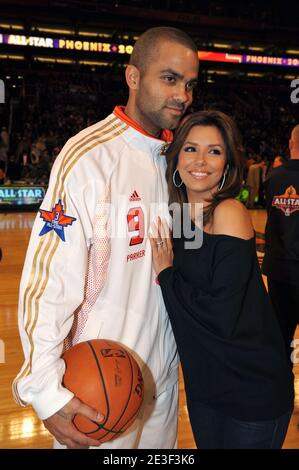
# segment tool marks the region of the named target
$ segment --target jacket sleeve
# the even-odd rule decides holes
[[[93,185],[104,189],[106,184],[104,173],[96,179],[91,177],[83,163],[79,162],[70,170],[67,158],[69,144],[67,144],[56,160],[51,173],[48,191],[35,220],[24,265],[20,286],[19,305],[19,328],[25,359],[23,366],[13,385],[13,391],[16,401],[23,406],[31,404],[41,419],[45,419],[54,414],[72,398],[73,394],[61,385],[65,368],[61,355],[63,350],[63,344],[73,324],[74,312],[83,301],[89,249],[93,234],[93,215],[95,211],[96,200],[94,187],[89,184],[90,179]]]
[[[225,338],[230,338],[233,334],[241,312],[253,266],[254,254],[252,246],[253,242],[230,237],[219,239],[216,243],[213,259],[212,266],[198,266],[198,269],[211,269],[211,286],[208,291],[202,289],[200,285],[192,284],[188,283],[179,270],[173,267],[167,268],[160,273],[158,277],[166,307],[172,321],[174,330],[184,329],[184,320],[193,325],[207,330],[212,334]]]

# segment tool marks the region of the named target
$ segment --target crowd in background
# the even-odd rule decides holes
[[[115,105],[126,103],[126,87],[123,81],[123,70],[109,70],[101,74],[62,73],[58,72],[28,75],[19,91],[18,96],[3,105],[0,115],[0,184],[9,184],[15,181],[31,184],[47,184],[51,168],[56,157],[67,140],[82,129],[102,119],[112,111]],[[299,120],[299,111],[290,99],[290,94],[283,87],[241,84],[237,85],[228,83],[201,84],[194,100],[193,110],[204,109],[217,109],[225,112],[234,118],[242,134],[247,162],[245,176],[245,184],[250,190],[250,196],[247,202],[248,207],[253,207],[257,204],[263,206],[262,184],[272,167],[280,164],[283,160],[288,158],[288,145],[289,131]]]

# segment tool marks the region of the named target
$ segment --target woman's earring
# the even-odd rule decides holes
[[[176,179],[176,175],[178,171],[177,169],[176,169],[173,174],[173,183],[176,188],[180,188],[182,186],[183,182],[182,179],[180,183],[181,184],[177,184]]]
[[[226,176],[229,170],[229,165],[227,164],[225,171],[223,175],[222,180],[219,186],[218,187],[218,191],[221,191],[224,185],[226,180]]]

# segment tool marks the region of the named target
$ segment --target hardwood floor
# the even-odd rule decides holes
[[[17,313],[18,291],[20,277],[33,220],[35,214],[27,213],[13,213],[9,214],[0,214],[0,246],[3,252],[3,257],[0,263],[0,404],[0,448],[51,448],[52,440],[49,434],[38,419],[31,408],[20,408],[13,400],[11,393],[11,384],[23,361],[23,356],[17,326]],[[179,448],[195,448],[189,422],[182,377],[180,377],[179,435]],[[297,426],[299,419],[299,363],[295,367],[296,406],[284,446],[286,448],[299,448],[299,430]],[[251,211],[254,224],[256,231],[263,232],[265,221],[265,211]],[[299,338],[298,329],[297,330],[297,338]]]

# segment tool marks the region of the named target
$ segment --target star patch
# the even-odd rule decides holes
[[[40,209],[39,208],[40,216],[45,222],[44,226],[38,236],[42,236],[53,230],[55,231],[62,241],[66,241],[65,240],[64,228],[72,224],[76,219],[76,218],[69,216],[65,215],[63,209],[63,205],[60,199],[53,208],[52,211],[48,211]]]

